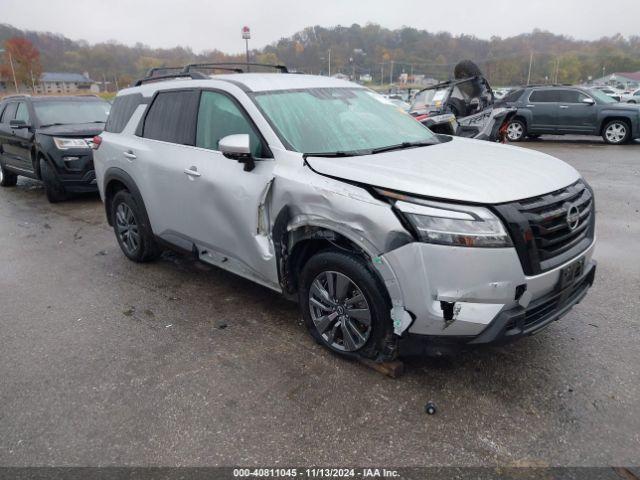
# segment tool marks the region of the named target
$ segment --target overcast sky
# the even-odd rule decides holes
[[[581,39],[593,39],[620,33],[626,36],[640,35],[640,0],[617,0],[610,4],[601,0],[454,0],[444,1],[420,0],[125,0],[0,0],[0,22],[31,30],[56,32],[73,39],[83,39],[92,43],[114,40],[130,45],[139,42],[155,47],[190,46],[197,52],[216,48],[229,53],[243,52],[244,45],[239,31],[244,24],[252,28],[251,48],[257,48],[294,33],[307,26],[319,25],[326,26],[377,23],[390,28],[397,28],[405,25],[432,31],[472,34],[482,38],[511,36],[539,28]]]

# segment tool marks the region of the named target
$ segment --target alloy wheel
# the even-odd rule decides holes
[[[326,271],[317,275],[310,287],[308,300],[312,320],[319,334],[328,345],[337,350],[350,352],[358,350],[364,346],[370,337],[372,321],[371,310],[361,290],[350,278],[343,274],[335,271]]]
[[[513,122],[508,125],[507,130],[507,135],[508,139],[512,141],[516,141],[520,139],[524,134],[524,129],[521,123]]]
[[[138,227],[135,216],[131,208],[125,203],[120,203],[116,210],[116,227],[122,246],[126,249],[129,254],[134,255],[138,249],[140,242],[140,237]]]
[[[627,132],[627,127],[622,123],[617,123],[617,122],[609,125],[606,130],[605,135],[608,141],[612,143],[620,143],[626,138]]]

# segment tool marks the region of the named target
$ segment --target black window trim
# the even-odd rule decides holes
[[[17,112],[17,107],[20,102],[20,100],[9,100],[6,104],[6,105],[2,113],[3,117],[7,110],[10,106],[15,105],[15,109],[13,113],[13,118],[8,118],[6,119],[7,121],[3,123],[9,124],[11,120],[15,119],[15,116]],[[0,116],[0,120],[2,119]]]

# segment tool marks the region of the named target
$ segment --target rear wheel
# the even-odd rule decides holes
[[[374,273],[363,259],[353,254],[331,251],[325,251],[314,256],[304,266],[301,277],[299,296],[299,303],[306,326],[316,341],[327,348],[344,356],[360,356],[374,359],[382,350],[383,341],[391,325],[388,302],[384,287]]]
[[[519,142],[527,135],[525,123],[521,120],[517,119],[512,120],[507,128],[507,139],[511,142]]]
[[[47,198],[50,203],[57,203],[67,199],[68,195],[64,188],[50,166],[44,158],[40,158],[40,173],[42,181],[43,181]]]
[[[627,123],[621,120],[612,120],[605,125],[603,129],[602,137],[606,143],[616,145],[623,144],[629,141],[630,135],[630,129]]]
[[[0,163],[0,186],[7,187],[15,186],[17,182],[17,175],[7,170]]]
[[[120,247],[124,254],[130,259],[136,262],[146,262],[156,259],[159,255],[161,251],[157,243],[149,225],[146,220],[147,216],[143,206],[139,205],[131,194],[125,190],[120,190],[114,197],[111,204],[111,216],[116,237]]]

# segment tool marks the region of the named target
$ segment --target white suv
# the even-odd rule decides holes
[[[504,342],[535,333],[561,317],[585,296],[594,279],[595,208],[592,190],[573,167],[548,155],[520,148],[435,134],[373,92],[353,83],[325,77],[276,73],[243,73],[205,76],[188,73],[172,78],[147,79],[118,93],[102,136],[94,139],[96,175],[108,220],[126,257],[139,262],[156,258],[162,245],[190,252],[200,260],[230,271],[297,300],[308,329],[317,341],[336,352],[383,360],[402,354],[437,354],[466,345]]]

